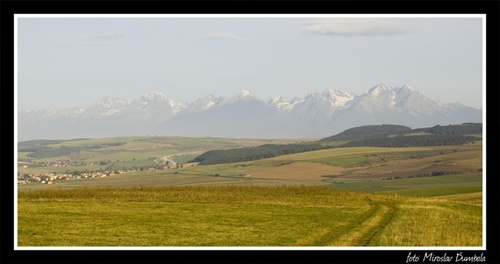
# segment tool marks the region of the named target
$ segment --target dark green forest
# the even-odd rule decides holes
[[[318,150],[327,148],[329,147],[316,143],[307,143],[302,144],[290,144],[282,145],[268,144],[256,147],[250,147],[226,150],[212,150],[204,153],[191,161],[193,162],[199,162],[200,165],[204,165],[228,163],[251,161],[256,160],[297,153]]]
[[[422,132],[430,133],[434,135],[467,135],[482,134],[482,124],[480,123],[463,123],[465,124],[458,125],[454,125],[442,126],[438,125],[430,128],[425,128],[413,129],[412,131],[413,133]]]
[[[213,150],[206,152],[191,161],[204,165],[230,163],[250,161],[297,153],[331,148],[346,147],[361,147],[365,146],[374,147],[399,147],[432,146],[457,145],[472,143],[482,138],[477,136],[482,134],[482,124],[474,123],[468,123],[460,125],[438,126],[427,128],[412,129],[406,126],[394,125],[374,125],[352,128],[333,136],[321,139],[320,141],[298,144],[276,145],[268,144],[256,147],[252,147],[224,150]],[[418,133],[427,133],[427,135],[418,135]],[[331,144],[336,141],[340,144]]]
[[[342,141],[360,140],[364,139],[373,138],[385,137],[391,135],[402,134],[407,133],[411,133],[412,129],[406,126],[394,125],[385,124],[383,125],[371,125],[359,127],[352,128],[340,133],[330,137],[324,138],[320,140],[321,142]]]
[[[375,147],[407,147],[430,146],[459,145],[476,142],[480,138],[472,136],[452,135],[418,135],[416,136],[400,136],[381,138],[373,138],[361,140],[353,141],[341,145],[341,147],[360,147],[364,146]]]

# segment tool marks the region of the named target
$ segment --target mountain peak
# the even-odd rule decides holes
[[[413,91],[415,90],[411,87],[412,86],[404,85],[403,84],[402,89],[410,91],[414,92]]]
[[[166,95],[159,91],[152,91],[154,92],[150,92],[141,97],[141,99],[146,100],[168,100],[168,97]]]
[[[95,103],[94,103],[93,107],[97,107],[101,109],[108,109],[112,108],[119,107],[126,105],[131,102],[127,99],[121,99],[110,96],[106,96],[104,97]]]
[[[346,97],[350,98],[354,97],[354,94],[343,91],[341,90],[328,88],[325,92],[326,95],[327,93],[330,97],[331,98]]]
[[[243,99],[243,100],[254,99],[255,99],[248,90],[241,90],[240,92],[231,98],[227,98],[225,99],[225,103],[233,103]]]
[[[186,104],[175,102],[159,91],[151,92],[133,101],[106,96],[86,109],[43,109],[39,111],[19,111],[19,128],[18,139],[24,139],[45,137],[50,138],[70,137],[94,137],[157,133],[175,135],[240,137],[244,135],[259,137],[285,136],[290,137],[324,137],[323,133],[331,134],[336,130],[342,130],[361,125],[397,123],[407,126],[418,126],[455,123],[480,122],[482,117],[482,111],[457,104],[440,104],[426,97],[407,85],[390,88],[381,83],[359,96],[352,93],[333,89],[327,89],[288,101],[278,96],[265,101],[255,98],[248,90],[243,90],[232,97],[215,97],[211,94],[193,103]]]
[[[215,105],[220,104],[223,100],[223,98],[221,97],[216,97],[212,94],[209,94],[203,98],[199,99],[195,102],[190,104],[191,111],[198,111],[207,110]]]
[[[246,97],[251,96],[251,93],[247,90],[241,90],[237,95],[236,97],[242,98]]]
[[[383,93],[391,89],[384,85],[386,84],[380,83],[379,84],[371,88],[367,93],[367,94],[371,94],[377,96],[381,93]]]

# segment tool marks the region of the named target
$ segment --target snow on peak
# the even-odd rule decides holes
[[[207,110],[214,106],[218,104],[223,100],[222,97],[214,97],[211,93],[203,98],[199,99],[193,103],[190,104],[190,106],[191,110],[198,111],[203,110]]]
[[[413,91],[415,90],[411,87],[412,86],[404,85],[403,84],[402,89],[410,91],[414,92]]]
[[[267,101],[267,103],[281,110],[283,110],[288,111],[292,109],[294,103],[286,101],[281,97],[279,96],[275,96]]]
[[[272,104],[278,104],[284,102],[283,98],[279,96],[275,96],[271,98],[268,102]]]
[[[111,96],[105,96],[94,104],[94,106],[99,108],[100,109],[106,109],[119,108],[124,106],[130,103],[131,102],[127,99],[123,99],[115,98]]]
[[[161,92],[157,91],[153,91],[153,92],[148,93],[141,97],[142,100],[151,101],[153,100],[158,101],[165,101],[169,100],[167,96]]]
[[[353,94],[345,92],[340,90],[334,89],[326,89],[328,90],[324,93],[326,94],[332,99],[336,99],[340,97],[351,98],[355,97],[354,96]]]
[[[254,99],[254,98],[248,90],[241,90],[239,93],[234,96],[230,98],[225,98],[223,103],[225,103],[223,104],[238,102],[236,101],[243,100]]]
[[[382,83],[380,83],[375,86],[371,88],[366,92],[365,91],[364,95],[368,95],[369,94],[375,96],[379,96],[379,94],[383,93],[391,89],[387,87],[387,86]]]
[[[252,94],[247,90],[241,90],[239,94],[238,93],[237,97],[242,98],[250,96]]]
[[[328,89],[324,92],[323,92],[322,96],[324,100],[329,102],[331,106],[332,107],[336,108],[337,107],[344,107],[347,103],[355,98],[355,95],[340,90],[334,89]]]
[[[157,91],[153,91],[144,95],[139,99],[134,102],[138,104],[140,108],[149,107],[166,107],[171,109],[172,113],[177,113],[181,111],[181,110],[185,108],[184,104],[173,100],[169,98],[164,94],[161,92]]]

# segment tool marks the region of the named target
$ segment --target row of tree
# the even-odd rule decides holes
[[[323,149],[327,148],[327,147],[317,143],[305,143],[301,144],[285,144],[283,145],[267,144],[261,146],[224,150],[211,150],[197,157],[189,162],[199,162],[200,165],[204,165],[228,163],[250,161],[274,157],[278,156]]]
[[[351,128],[344,131],[336,135],[321,139],[320,141],[325,142],[335,141],[358,140],[370,138],[376,138],[385,137],[391,135],[409,133],[412,129],[406,126],[385,124],[383,125],[370,125],[358,127]]]
[[[340,145],[330,145],[320,142],[316,142],[300,144],[274,145],[268,144],[256,147],[252,147],[224,150],[212,150],[204,153],[191,161],[189,162],[199,162],[200,165],[205,165],[230,163],[250,161],[297,153],[331,148],[346,147],[360,147],[364,146],[377,147],[407,147],[430,146],[460,145],[474,142],[481,139],[480,137],[459,135],[415,135],[411,136],[400,136],[372,138],[350,141]]]
[[[437,125],[433,127],[412,129],[406,126],[384,124],[386,125],[370,125],[352,128],[330,137],[324,138],[321,140],[322,142],[341,141],[345,141],[362,140],[374,138],[381,138],[391,136],[399,136],[418,133],[426,133],[434,135],[482,135],[482,123],[463,123],[465,124],[449,125],[445,126]]]
[[[458,125],[454,125],[442,126],[438,125],[430,128],[426,128],[414,129],[411,131],[418,132],[425,132],[430,133],[434,135],[465,135],[482,134],[482,124],[480,123],[463,123],[465,124]]]
[[[473,136],[451,135],[417,135],[415,136],[402,136],[379,138],[375,138],[355,141],[351,141],[340,146],[343,147],[359,147],[363,146],[378,147],[405,147],[428,146],[460,145],[464,144],[471,143],[481,139]]]

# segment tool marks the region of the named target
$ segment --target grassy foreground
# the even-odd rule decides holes
[[[18,246],[253,246],[457,246],[482,246],[482,207],[480,203],[463,203],[457,195],[450,199],[413,198],[386,194],[377,194],[318,187],[208,186],[191,186],[171,187],[108,188],[87,188],[68,190],[40,190],[18,191]]]

